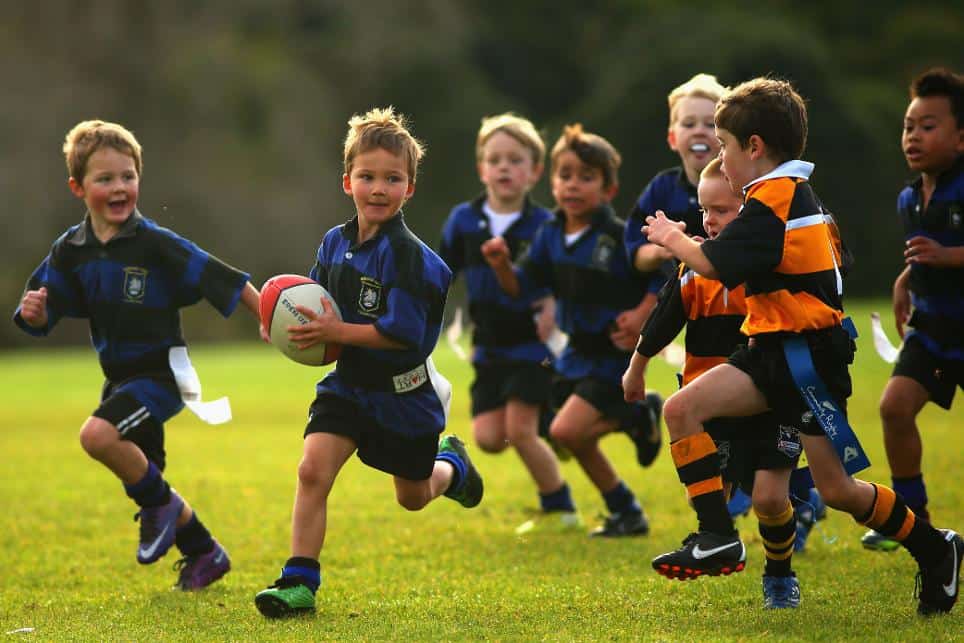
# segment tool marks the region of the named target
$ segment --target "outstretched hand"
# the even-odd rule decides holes
[[[47,290],[45,286],[37,290],[28,290],[24,295],[21,301],[21,307],[20,314],[22,319],[30,326],[34,328],[41,328],[47,325],[48,319],[46,308],[47,296]]]
[[[509,248],[504,238],[500,236],[496,236],[484,242],[480,247],[482,254],[486,261],[491,267],[496,268],[509,264]]]
[[[685,223],[674,221],[668,218],[662,210],[657,210],[655,214],[650,216],[646,217],[646,224],[640,229],[650,242],[661,246],[665,246],[670,237],[678,231],[685,233]]]
[[[340,320],[336,314],[330,301],[323,296],[320,300],[322,309],[319,313],[303,306],[296,306],[296,310],[309,320],[304,324],[287,327],[289,338],[298,348],[303,350],[321,343],[336,342],[339,330]]]

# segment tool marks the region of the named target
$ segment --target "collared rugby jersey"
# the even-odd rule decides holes
[[[22,320],[19,305],[13,318],[19,327],[33,335],[46,335],[64,317],[89,319],[91,339],[106,377],[112,380],[121,380],[145,372],[168,371],[168,348],[185,344],[181,331],[179,309],[205,299],[227,318],[237,305],[249,275],[222,262],[193,243],[134,211],[113,238],[104,243],[99,241],[92,230],[89,217],[69,229],[55,241],[49,253],[27,282],[26,291],[47,287],[47,327],[34,329]]]
[[[394,379],[424,365],[434,349],[440,333],[445,302],[453,274],[441,258],[409,230],[400,211],[371,238],[358,245],[358,217],[328,231],[323,240],[309,276],[326,288],[336,301],[345,323],[372,324],[381,334],[404,345],[402,350],[376,349],[344,345],[335,370],[317,384],[317,393],[330,393],[352,400],[373,417],[383,427],[400,434],[417,435],[440,432],[445,424],[445,410],[432,381],[422,381],[418,387],[398,389]]]
[[[666,284],[660,295],[658,304],[644,325],[637,351],[646,357],[652,357],[670,343],[686,325],[685,345],[686,351],[682,385],[687,384],[709,369],[726,362],[738,345],[746,343],[747,339],[740,329],[747,314],[743,285],[729,291],[721,282],[701,276],[689,269],[683,264],[678,276]]]
[[[914,312],[911,322],[911,333],[916,335],[930,351],[946,359],[964,360],[964,267],[940,267],[917,263],[911,263],[909,284]],[[926,209],[922,209],[921,178],[903,189],[898,197],[897,208],[905,233],[905,241],[917,236],[929,237],[946,247],[964,247],[964,157],[959,157],[954,166],[940,176]]]
[[[502,290],[493,271],[481,253],[480,245],[492,237],[488,220],[482,208],[486,198],[484,194],[475,200],[458,205],[451,212],[443,228],[439,254],[455,275],[464,274],[467,288],[469,316],[475,327],[473,335],[473,363],[483,363],[498,360],[526,361],[542,363],[550,358],[549,350],[539,341],[536,331],[532,302],[548,294],[548,290],[536,291],[517,298],[511,297]],[[552,217],[551,213],[526,198],[520,217],[501,234],[508,245],[511,260],[516,261],[528,250],[539,227]]]
[[[631,266],[622,243],[623,223],[607,204],[594,213],[590,224],[572,244],[567,243],[565,237],[565,216],[561,210],[539,230],[528,254],[524,256],[516,269],[523,292],[533,289],[550,288],[556,299],[556,321],[559,328],[570,336],[568,345],[556,362],[556,371],[570,379],[594,377],[619,385],[631,352],[616,348],[608,338],[618,314],[638,306],[647,292],[645,280]]]
[[[744,204],[739,215],[715,239],[705,241],[701,247],[725,286],[732,289],[744,282],[747,308],[747,315],[741,330],[748,336],[772,333],[796,333],[839,326],[843,317],[842,302],[842,272],[843,252],[833,219],[826,213],[808,181],[814,165],[801,161],[788,161],[744,187]]]

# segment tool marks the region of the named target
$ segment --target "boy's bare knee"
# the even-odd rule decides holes
[[[685,420],[687,413],[687,406],[678,395],[672,395],[665,401],[662,412],[664,419],[668,426],[680,424]]]
[[[786,495],[763,493],[754,493],[752,499],[752,503],[755,513],[766,516],[777,516],[785,511],[788,503]]]
[[[476,444],[481,451],[494,454],[500,453],[505,450],[509,443],[503,438],[490,435],[476,435],[475,437]]]
[[[913,425],[914,417],[912,410],[906,403],[895,396],[889,396],[885,395],[881,400],[879,408],[879,414],[885,430],[899,430],[908,425]]]
[[[91,456],[96,456],[103,453],[120,439],[117,429],[110,423],[100,418],[90,417],[80,429],[79,438],[82,448]]]
[[[431,498],[427,494],[413,493],[410,491],[404,491],[396,490],[396,499],[399,505],[409,511],[416,511],[420,510],[426,506]]]
[[[303,458],[299,464],[297,472],[299,484],[305,487],[316,488],[321,487],[329,490],[333,480],[324,472],[317,462]]]
[[[552,439],[558,443],[568,447],[571,447],[578,442],[578,434],[576,428],[565,423],[556,421],[551,424],[549,432]]]

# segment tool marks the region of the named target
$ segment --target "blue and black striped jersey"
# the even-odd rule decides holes
[[[647,291],[645,278],[632,268],[622,243],[624,223],[607,204],[594,213],[590,226],[571,244],[567,244],[565,236],[565,216],[560,210],[544,224],[536,236],[528,254],[522,258],[516,269],[523,291],[548,287],[557,299],[556,320],[560,329],[569,335],[569,344],[556,362],[556,370],[566,378],[595,377],[618,385],[627,366],[631,351],[623,351],[612,344],[609,335],[619,314],[639,305]]]
[[[349,323],[374,325],[381,334],[404,345],[400,351],[344,345],[335,370],[317,385],[317,393],[330,393],[350,399],[361,406],[382,426],[398,433],[416,435],[441,431],[445,424],[445,414],[436,392],[428,385],[400,395],[382,383],[392,383],[392,378],[424,364],[435,347],[441,330],[444,307],[453,273],[437,254],[410,231],[400,211],[372,237],[359,244],[357,217],[328,231],[323,240],[309,276],[327,289],[338,304],[343,320]]]
[[[480,246],[492,237],[488,220],[482,209],[485,199],[483,195],[472,201],[460,204],[452,210],[443,228],[439,254],[455,274],[464,273],[467,288],[469,315],[475,327],[473,335],[473,363],[483,363],[500,360],[543,362],[551,357],[547,349],[538,339],[533,318],[532,302],[548,294],[548,290],[536,291],[519,298],[510,297],[500,287],[493,271],[482,255]],[[517,261],[529,248],[540,226],[553,216],[549,211],[533,203],[527,197],[519,218],[503,232],[512,260]]]
[[[964,267],[941,267],[914,262],[911,266],[909,283],[914,311],[910,324],[912,330],[930,351],[946,359],[964,360]],[[907,240],[917,236],[929,237],[946,247],[964,247],[964,157],[959,157],[954,166],[940,176],[926,209],[922,207],[921,178],[903,189],[898,197],[897,207]]]
[[[47,327],[33,329],[22,320],[19,306],[13,316],[17,325],[32,335],[45,336],[64,317],[89,319],[91,339],[107,379],[118,380],[142,373],[167,370],[167,354],[170,347],[185,344],[181,331],[179,309],[205,299],[227,318],[237,305],[249,275],[224,263],[192,243],[135,211],[116,235],[102,244],[94,234],[88,217],[80,224],[73,226],[54,242],[49,254],[29,278],[26,289],[47,288]]]

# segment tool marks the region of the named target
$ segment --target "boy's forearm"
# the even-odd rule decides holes
[[[646,244],[639,247],[635,253],[633,262],[636,270],[643,273],[652,272],[659,269],[664,260],[658,244]]]
[[[640,374],[645,372],[648,362],[650,358],[634,350],[632,353],[631,359],[628,367],[627,372],[633,374]]]
[[[260,295],[258,290],[250,282],[247,282],[242,290],[241,297],[241,302],[256,318],[260,320]]]
[[[679,230],[675,230],[666,240],[663,246],[678,259],[703,277],[714,279],[720,278],[715,268],[703,251],[699,242],[695,241]]]
[[[506,262],[492,267],[500,287],[509,295],[513,297],[518,297],[520,293],[521,289],[517,276],[510,263]]]
[[[953,267],[964,267],[964,246],[957,246],[953,247],[946,247],[950,266]]]

